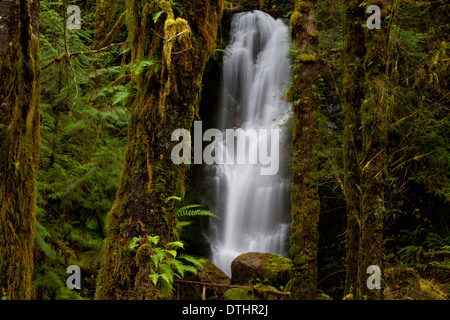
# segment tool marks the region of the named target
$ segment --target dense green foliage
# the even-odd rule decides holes
[[[42,67],[41,122],[41,156],[38,180],[38,204],[36,234],[36,244],[40,252],[35,256],[38,261],[35,280],[36,298],[43,299],[91,298],[95,289],[95,280],[99,265],[102,243],[105,232],[105,217],[113,202],[122,166],[128,116],[123,99],[119,99],[123,93],[123,86],[111,85],[117,78],[127,74],[128,66],[122,66],[122,61],[126,61],[126,50],[118,47],[101,54],[81,54],[68,57],[64,54],[90,50],[94,40],[93,19],[95,12],[86,12],[83,18],[83,29],[65,29],[65,16],[66,4],[41,2],[41,51],[40,58]],[[67,277],[65,270],[70,264],[77,264],[83,269],[85,279],[89,279],[80,293],[68,290],[63,280]],[[93,64],[96,59],[101,59],[102,63],[99,69],[95,70]],[[97,89],[93,81],[101,76],[101,86]],[[124,40],[122,34],[117,42]]]

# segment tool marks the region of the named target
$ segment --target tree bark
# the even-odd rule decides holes
[[[345,294],[357,299],[382,299],[382,289],[368,289],[367,280],[370,275],[365,272],[370,265],[377,265],[382,271],[384,258],[383,221],[384,211],[384,175],[386,167],[386,155],[387,135],[389,119],[387,83],[386,71],[388,62],[388,45],[391,16],[391,0],[381,0],[365,2],[357,0],[347,0],[346,5],[346,37],[344,57],[345,66],[344,77],[344,101],[343,106],[345,127],[344,132],[344,160],[345,176],[344,185],[346,197],[348,217],[347,228],[347,246]],[[371,5],[378,5],[381,9],[381,29],[370,30],[365,26],[367,17],[366,8]]]
[[[292,220],[291,225],[290,252],[293,263],[291,274],[292,287],[291,299],[315,299],[317,291],[317,265],[318,225],[320,206],[317,177],[318,163],[317,153],[318,147],[318,113],[320,105],[320,99],[318,85],[318,57],[317,4],[315,0],[295,2],[295,12],[291,17],[291,32],[296,50],[294,66],[293,83],[287,94],[287,98],[293,105],[293,141],[291,197],[291,214]]]
[[[386,163],[387,136],[390,118],[387,68],[389,53],[388,45],[390,30],[390,21],[392,21],[392,0],[373,0],[367,2],[367,6],[376,5],[381,8],[382,25],[380,29],[365,29],[366,53],[364,61],[365,77],[365,84],[364,88],[365,98],[361,106],[362,148],[363,152],[360,157],[361,186],[362,194],[361,201],[362,205],[360,219],[360,247],[358,268],[359,272],[357,298],[383,299],[383,289],[369,289],[366,283],[368,275],[365,270],[371,265],[376,265],[383,271],[384,260],[383,218],[385,214],[384,199],[384,194]]]
[[[37,56],[39,49],[38,37],[39,1],[17,0],[1,0],[0,5],[0,73],[2,77],[0,84],[0,246],[0,295],[5,295],[9,299],[30,299],[32,291],[33,255],[36,196],[36,181],[38,165],[40,135],[39,130],[39,68]]]
[[[359,156],[362,148],[360,108],[364,98],[364,76],[363,61],[366,53],[364,24],[366,20],[365,15],[365,7],[361,5],[362,0],[345,0],[345,6],[346,12],[344,33],[345,32],[343,89],[344,134],[343,138],[344,152],[344,187],[347,206],[347,226],[346,241],[347,245],[346,258],[346,269],[345,296],[351,294],[354,298],[356,294],[358,272],[359,232],[360,198],[361,194],[358,188],[360,180]]]
[[[144,245],[134,254],[127,249],[130,242],[135,236],[144,240],[148,234],[161,236],[160,246],[178,238],[178,225],[171,202],[164,203],[168,197],[174,195],[177,188],[183,185],[185,168],[174,164],[171,159],[171,149],[177,142],[171,142],[172,132],[179,128],[190,129],[194,116],[194,110],[198,107],[203,71],[208,58],[213,51],[218,28],[223,10],[223,1],[201,0],[180,3],[184,16],[176,18],[172,8],[172,1],[158,0],[149,0],[145,1],[129,0],[128,7],[129,33],[132,52],[132,64],[137,67],[142,60],[152,59],[154,63],[143,72],[133,75],[133,80],[137,87],[137,95],[131,107],[131,118],[129,123],[128,140],[124,167],[119,188],[114,205],[108,215],[109,229],[103,251],[103,257],[96,297],[100,299],[155,299],[164,298],[161,290],[153,285],[148,276],[153,271],[149,252]],[[165,11],[154,24],[152,19],[153,15],[161,10]]]

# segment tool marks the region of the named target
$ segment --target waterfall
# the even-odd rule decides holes
[[[287,56],[291,43],[289,36],[289,26],[280,19],[276,20],[269,15],[259,11],[255,11],[233,15],[231,27],[231,40],[226,49],[222,70],[220,108],[217,126],[221,130],[240,128],[244,130],[251,129],[279,129],[279,161],[280,165],[277,175],[260,175],[261,164],[222,164],[205,167],[205,183],[211,196],[208,202],[210,209],[222,218],[213,222],[209,238],[212,250],[212,261],[227,274],[231,275],[231,261],[240,254],[253,251],[275,253],[286,256],[288,252],[289,224],[289,196],[290,178],[285,169],[290,138],[284,125],[288,118],[289,106],[284,99],[288,83],[292,74],[290,67],[291,62]],[[259,135],[258,139],[247,139],[246,151],[257,149],[264,135]]]

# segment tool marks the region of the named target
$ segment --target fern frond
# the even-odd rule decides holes
[[[178,217],[182,217],[189,216],[187,217],[201,216],[205,216],[212,217],[220,219],[220,218],[213,213],[205,209],[187,210],[183,208],[179,208],[181,209],[177,210],[176,215]]]
[[[182,228],[187,226],[191,224],[193,222],[187,221],[180,221],[179,224],[180,227]]]
[[[168,259],[168,263],[174,267],[175,267],[176,270],[178,274],[182,277],[184,277],[185,266],[180,260],[174,259]]]
[[[159,70],[159,65],[157,61],[147,57],[145,57],[139,61],[134,69],[135,74],[138,75],[144,72],[147,68],[152,67],[153,67],[155,71]]]
[[[184,254],[180,254],[178,257],[179,259],[183,259],[193,264],[201,267],[202,265],[200,261],[194,257],[189,255]]]
[[[149,276],[151,279],[154,285],[156,285],[160,276],[160,275],[156,273],[154,274],[150,274]]]
[[[173,196],[168,197],[165,201],[165,203],[166,203],[171,200],[173,199],[176,200],[181,201],[181,197]]]
[[[187,265],[184,265],[184,271],[187,272],[185,271],[193,273],[195,275],[197,275],[198,271],[195,267]]]
[[[139,244],[140,238],[134,237],[131,241],[128,247],[131,251],[135,249],[135,248],[139,246]]]
[[[182,242],[178,241],[173,241],[175,242],[169,242],[167,245],[171,247],[184,249],[184,244]]]
[[[160,237],[158,236],[148,236],[149,241],[155,245],[157,245],[160,240]]]

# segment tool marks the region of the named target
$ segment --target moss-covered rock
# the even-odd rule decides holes
[[[261,298],[257,296],[255,296],[253,292],[251,290],[243,288],[231,288],[224,293],[224,299],[227,300],[261,300]]]
[[[392,300],[447,300],[448,298],[444,291],[441,289],[439,285],[430,280],[424,279],[412,268],[406,268],[396,267],[385,270],[385,286],[384,293],[385,299]]]
[[[220,269],[217,266],[207,259],[203,258],[202,258],[198,260],[201,262],[202,266],[197,268],[198,270],[197,278],[199,281],[220,284],[229,284],[230,282],[230,278]]]
[[[290,278],[289,274],[291,266],[291,260],[276,254],[251,252],[240,255],[235,259],[234,259],[231,266],[232,275],[231,284],[248,285],[246,284],[261,282],[278,288],[286,285]]]
[[[272,286],[259,284],[254,286],[249,286],[237,287],[231,288],[225,292],[223,298],[226,300],[284,300],[289,298],[289,293],[278,290]]]
[[[230,278],[220,269],[210,261],[204,258],[200,258],[199,261],[203,266],[197,267],[198,272],[197,275],[187,274],[184,280],[215,284],[210,286],[205,285],[204,298],[207,299],[221,299],[228,287],[224,286],[217,286],[217,284],[222,285],[228,285],[230,282]],[[203,291],[203,285],[194,283],[183,283],[179,285],[179,298],[193,300],[198,300],[202,299]]]

